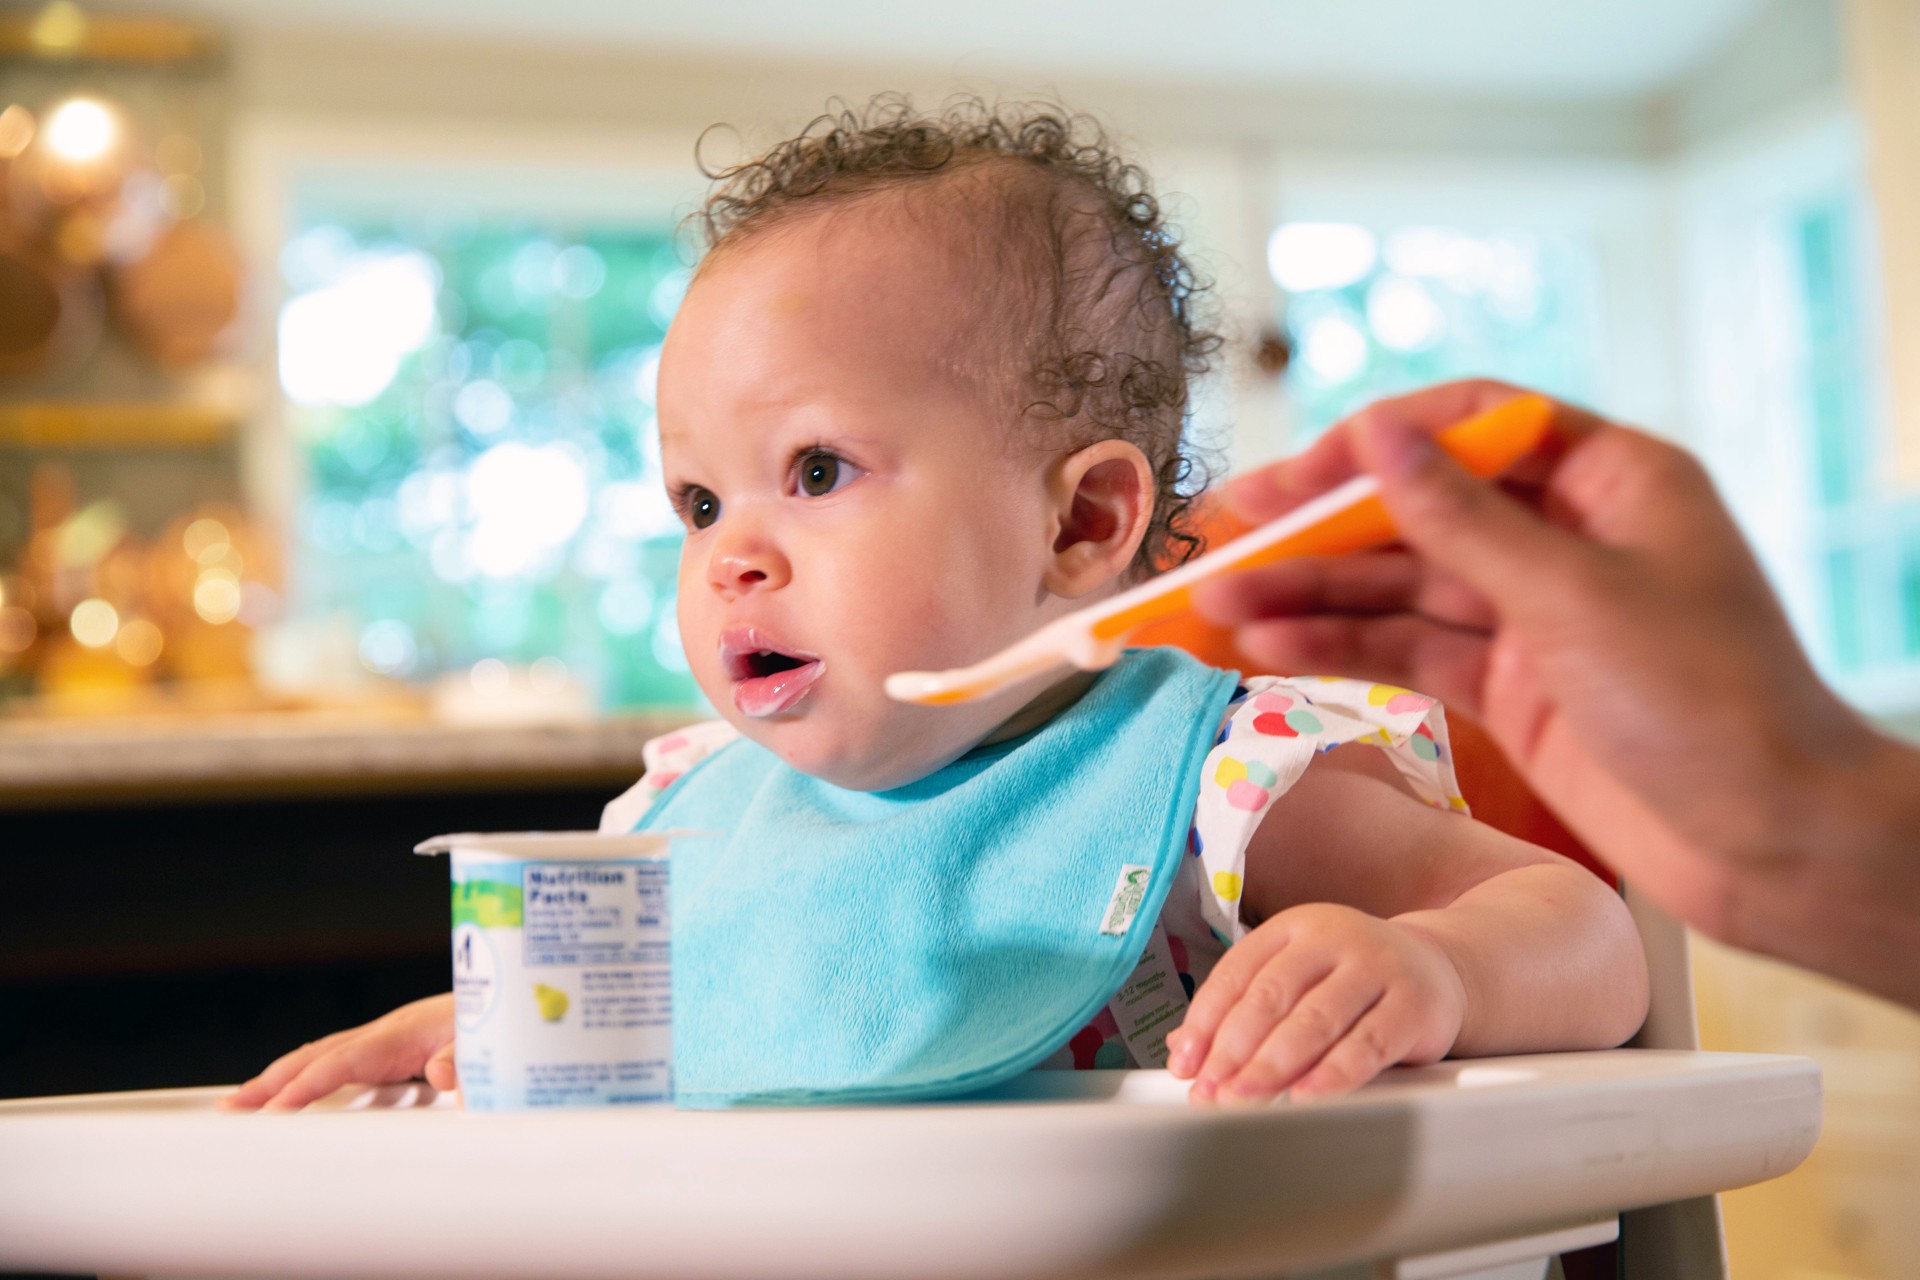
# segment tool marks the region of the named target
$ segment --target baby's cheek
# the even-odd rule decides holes
[[[892,662],[916,663],[954,624],[954,600],[941,581],[947,575],[934,554],[904,555],[890,547],[888,553],[859,566],[842,562],[820,566],[807,591],[806,610],[817,624],[831,629],[844,646],[882,665]]]
[[[687,594],[684,585],[676,605],[676,627],[690,671],[703,694],[718,707],[731,700],[725,696],[730,686],[719,664],[717,642],[719,624],[699,596]]]
[[[998,647],[993,641],[1005,611],[971,593],[946,590],[930,580],[903,592],[886,613],[884,624],[890,632],[888,648],[908,668],[937,669],[970,663],[984,656],[987,650]]]

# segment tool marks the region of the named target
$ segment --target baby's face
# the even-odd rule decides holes
[[[883,677],[904,669],[936,670],[978,661],[1077,604],[1050,594],[1043,579],[1057,528],[1054,459],[982,391],[951,372],[981,339],[969,285],[940,237],[891,211],[853,206],[734,247],[702,269],[676,316],[662,356],[658,398],[665,478],[688,530],[680,565],[678,610],[685,651],[700,687],[731,723],[798,769],[848,788],[879,791],[918,779],[984,740],[1046,687],[1031,682],[974,703],[932,709],[893,702],[882,692]]]

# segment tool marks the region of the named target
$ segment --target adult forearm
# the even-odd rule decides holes
[[[1777,786],[1804,801],[1771,858],[1783,870],[1766,878],[1748,877],[1724,941],[1820,971],[1920,1010],[1920,750],[1881,736],[1864,758],[1822,770],[1818,776],[1781,779]]]
[[[1452,1056],[1611,1047],[1629,1038],[1645,1018],[1648,979],[1638,933],[1624,905],[1609,887],[1583,869],[1558,863],[1521,867],[1483,881],[1446,907],[1395,916],[1394,923],[1428,940],[1445,954],[1461,977],[1467,1008]]]

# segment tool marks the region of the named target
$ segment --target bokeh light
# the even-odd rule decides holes
[[[1375,235],[1363,226],[1332,222],[1289,222],[1274,230],[1268,244],[1268,261],[1273,281],[1290,293],[1339,288],[1361,280],[1372,271],[1379,251]]]
[[[99,598],[89,598],[76,605],[69,616],[69,629],[75,640],[87,648],[100,649],[112,643],[119,628],[120,622],[117,610],[107,601]]]
[[[531,446],[515,441],[495,446],[475,460],[467,476],[467,500],[475,521],[467,542],[467,552],[478,571],[493,577],[508,577],[533,570],[572,538],[587,516],[590,498],[588,479],[577,457],[563,445]]]
[[[0,655],[12,656],[26,652],[32,645],[37,636],[38,628],[34,616],[28,609],[15,605],[0,606]]]
[[[22,105],[13,104],[0,111],[0,160],[10,160],[19,155],[31,144],[36,132],[36,123],[30,111]]]
[[[1301,362],[1318,381],[1330,384],[1345,383],[1366,369],[1369,341],[1364,331],[1352,320],[1339,313],[1320,316],[1305,327],[1301,342]]]
[[[455,418],[468,430],[479,436],[492,436],[503,430],[511,421],[514,407],[511,396],[500,384],[489,379],[479,379],[463,385],[455,395],[452,407]]]
[[[134,619],[120,627],[114,641],[115,652],[129,665],[142,668],[150,666],[159,659],[164,649],[164,635],[157,625],[145,619]]]
[[[59,159],[75,164],[90,164],[103,158],[114,146],[119,136],[119,124],[113,112],[101,102],[88,98],[73,98],[59,105],[48,117],[44,131],[44,142]]]
[[[628,636],[638,634],[646,628],[653,614],[655,592],[651,584],[637,579],[610,583],[601,594],[597,606],[597,616],[602,626],[613,635]]]
[[[1366,313],[1369,328],[1383,344],[1397,351],[1418,351],[1432,346],[1444,337],[1446,328],[1444,312],[1425,286],[1416,280],[1396,275],[1387,275],[1376,281],[1367,292]]]
[[[370,403],[393,382],[404,357],[424,345],[436,330],[435,296],[439,287],[437,268],[423,253],[403,252],[361,254],[340,265],[333,281],[291,298],[281,310],[279,325],[279,372],[283,390],[295,404],[357,406]]]
[[[602,257],[589,246],[577,244],[568,247],[557,256],[554,265],[554,282],[559,291],[570,299],[583,300],[593,297],[604,285],[607,275],[606,265]]]
[[[1369,400],[1464,376],[1497,376],[1579,401],[1592,393],[1594,337],[1600,314],[1594,246],[1565,235],[1546,236],[1530,230],[1484,231],[1416,223],[1383,229],[1379,235],[1358,223],[1285,223],[1273,236],[1275,276],[1290,289],[1281,319],[1298,341],[1298,353],[1288,385],[1298,424],[1295,447]]]
[[[177,220],[191,219],[199,214],[205,206],[205,189],[199,178],[186,174],[171,174],[162,181],[160,191],[160,203],[168,215]]]
[[[217,519],[204,517],[190,522],[182,532],[182,545],[187,554],[198,563],[205,565],[218,564],[231,546],[231,535],[226,525]]]
[[[192,595],[194,610],[201,619],[212,625],[223,625],[233,621],[239,614],[243,598],[240,582],[236,574],[222,566],[203,570],[196,583]]]
[[[485,698],[503,695],[511,685],[511,673],[506,664],[498,658],[484,658],[473,664],[469,673],[469,681],[474,691]]]
[[[74,0],[52,0],[33,20],[30,30],[30,37],[35,47],[42,52],[59,56],[71,55],[80,49],[85,39],[88,23],[84,12]]]
[[[379,674],[398,677],[410,674],[415,670],[418,656],[418,645],[413,629],[398,619],[380,619],[369,624],[362,630],[358,644],[358,653],[363,666]]]

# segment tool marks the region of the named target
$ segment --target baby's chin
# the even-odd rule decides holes
[[[845,790],[865,792],[887,791],[920,780],[963,754],[971,743],[968,739],[937,740],[922,727],[915,731],[901,725],[852,725],[837,717],[798,715],[757,719],[734,712],[725,716],[744,736],[771,751],[796,770]]]

